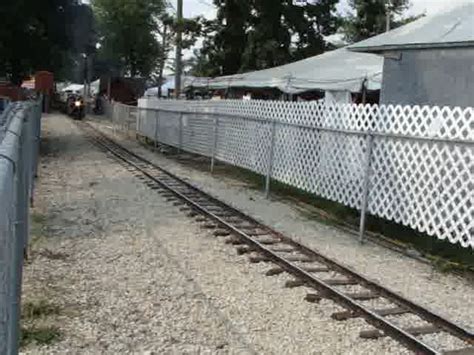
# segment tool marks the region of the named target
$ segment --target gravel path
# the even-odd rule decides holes
[[[452,274],[440,272],[429,265],[374,244],[360,245],[354,236],[337,228],[319,223],[309,219],[301,213],[301,207],[275,198],[267,200],[262,192],[251,189],[245,183],[227,176],[215,175],[191,168],[161,154],[154,153],[134,140],[117,135],[116,139],[120,140],[122,144],[178,175],[189,180],[197,186],[282,232],[287,235],[347,265],[405,296],[470,329],[474,329],[474,285],[472,281]],[[95,121],[95,125],[106,133],[112,134],[110,124],[105,121]]]
[[[22,350],[26,353],[37,354],[89,353],[98,354],[136,353],[163,354],[403,354],[410,353],[390,338],[375,341],[361,341],[358,337],[359,330],[369,327],[360,319],[338,322],[332,320],[329,314],[342,309],[326,299],[318,305],[302,302],[306,288],[289,289],[282,287],[288,278],[284,274],[270,278],[263,275],[270,265],[249,263],[246,256],[238,256],[234,249],[209,233],[143,184],[129,172],[88,143],[73,122],[60,115],[49,115],[44,120],[43,133],[47,154],[42,158],[37,191],[35,212],[47,217],[47,226],[40,241],[33,243],[32,258],[25,270],[23,304],[43,298],[59,307],[58,314],[49,315],[44,322],[57,326],[62,334],[60,340],[48,345],[31,344]],[[205,175],[193,172],[167,161],[170,166],[204,183]],[[224,182],[215,182],[215,189],[223,188]],[[227,200],[234,189],[228,186]],[[263,204],[263,199],[251,203]]]

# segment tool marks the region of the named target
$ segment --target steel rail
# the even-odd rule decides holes
[[[93,137],[95,142],[121,160],[130,165],[148,178],[166,189],[182,200],[189,206],[205,215],[216,222],[220,226],[229,230],[247,244],[266,256],[286,271],[320,291],[321,296],[333,299],[350,309],[369,323],[385,332],[411,349],[426,354],[441,354],[441,353],[403,329],[390,322],[380,315],[315,276],[264,245],[250,235],[194,200],[153,174],[150,170],[158,171],[181,185],[211,202],[216,206],[231,212],[245,221],[255,225],[255,228],[261,229],[280,242],[290,245],[303,254],[313,258],[317,261],[354,280],[359,284],[400,306],[404,307],[421,318],[437,326],[442,330],[451,334],[465,341],[470,345],[474,345],[474,337],[471,332],[445,319],[439,315],[370,280],[347,267],[285,236],[242,212],[237,210],[153,163],[120,145],[101,132],[89,130],[88,134]],[[131,161],[138,159],[139,163]],[[145,167],[139,165],[144,163]]]

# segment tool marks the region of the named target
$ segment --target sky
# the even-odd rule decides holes
[[[415,15],[425,12],[427,14],[434,14],[462,3],[466,3],[473,0],[411,0],[412,6],[406,14]],[[185,17],[193,17],[199,15],[203,15],[207,18],[214,18],[216,12],[211,0],[183,0],[183,12]],[[338,6],[338,12],[345,13],[348,9],[347,0],[341,0]],[[176,0],[170,0],[171,4],[176,8]]]

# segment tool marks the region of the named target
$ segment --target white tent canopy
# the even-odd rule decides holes
[[[61,92],[70,91],[74,92],[79,93],[83,91],[84,86],[80,84],[71,84],[65,87],[64,87],[60,90]]]
[[[207,86],[212,89],[222,89],[234,87],[243,88],[276,88],[286,93],[295,94],[315,90],[360,92],[364,83],[369,90],[378,90],[381,86],[383,58],[376,55],[364,53],[356,53],[349,51],[345,48],[341,48],[323,54],[285,65],[268,69],[241,74],[220,77],[209,79],[207,83],[193,83],[194,88]]]
[[[202,78],[191,76],[184,76],[183,74],[181,81],[182,88],[194,86],[195,87],[207,87],[208,78]],[[175,86],[175,76],[171,75],[172,76],[165,76],[165,83],[161,86],[162,94],[166,96],[169,90],[174,90]],[[158,96],[158,87],[157,86],[146,89],[145,96]]]

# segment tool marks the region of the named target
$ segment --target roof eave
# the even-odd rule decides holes
[[[463,42],[455,42],[433,43],[406,44],[396,45],[388,45],[372,46],[368,46],[348,47],[348,49],[354,52],[359,52],[378,53],[388,51],[396,50],[417,49],[432,49],[453,48],[462,47],[460,48],[470,47],[474,47],[474,41],[465,41]]]

